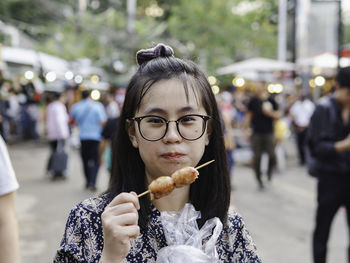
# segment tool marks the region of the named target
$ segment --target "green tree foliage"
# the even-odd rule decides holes
[[[98,14],[93,14],[89,12],[86,12],[81,15],[73,16],[63,21],[61,25],[57,24],[49,29],[54,32],[53,37],[49,38],[42,44],[41,48],[57,54],[69,60],[82,57],[88,57],[96,61],[111,56],[113,51],[117,49],[124,46],[119,40],[121,36],[125,35],[125,15],[113,9],[108,9],[103,12]]]
[[[276,50],[276,24],[270,19],[271,11],[274,11],[275,4],[270,1],[262,1],[261,8],[254,10],[243,15],[234,13],[235,9],[242,1],[208,0],[193,0],[191,1],[181,0],[178,5],[172,7],[171,14],[169,21],[169,28],[170,34],[177,37],[181,42],[187,44],[190,48],[191,56],[196,57],[205,56],[208,66],[208,72],[221,65],[230,63],[230,62],[252,56],[261,56],[274,57]]]
[[[40,40],[44,37],[48,37],[40,30],[43,24],[47,27],[55,23],[59,23],[63,19],[65,18],[67,11],[70,7],[69,3],[63,0],[50,1],[40,0],[0,0],[0,19],[4,22],[12,25],[16,27],[31,37]]]
[[[87,8],[82,12],[79,8],[77,0],[0,0],[0,20],[13,25],[37,40],[38,48],[43,51],[71,60],[83,57],[88,57],[109,70],[114,60],[121,60],[127,65],[133,65],[135,61],[134,55],[136,50],[157,42],[164,42],[176,47],[177,54],[196,60],[204,66],[208,72],[213,72],[215,68],[242,59],[253,56],[260,56],[275,57],[276,51],[276,34],[277,0],[167,0],[137,0],[137,13],[135,23],[135,30],[132,34],[126,33],[127,16],[126,1],[116,0],[87,0]],[[146,9],[155,3],[165,11],[161,17],[151,17],[146,15]],[[260,3],[259,7],[241,13],[235,12],[243,3]]]

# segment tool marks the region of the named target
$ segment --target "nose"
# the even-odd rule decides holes
[[[168,125],[168,129],[164,137],[163,136],[163,141],[166,143],[175,143],[180,142],[182,138],[179,133],[176,126],[176,122],[174,121],[169,121]]]

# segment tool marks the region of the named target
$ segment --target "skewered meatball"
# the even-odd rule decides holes
[[[193,167],[185,167],[183,168],[178,170],[174,172],[171,176],[173,178],[175,185],[177,188],[182,187],[186,185],[188,185],[192,183],[198,178],[199,172]]]
[[[171,193],[175,187],[175,184],[173,178],[168,176],[162,176],[152,181],[148,188],[150,190],[151,194],[151,200],[156,199],[158,199]]]

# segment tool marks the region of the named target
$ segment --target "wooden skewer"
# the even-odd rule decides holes
[[[195,167],[196,171],[197,170],[205,166],[206,166],[215,161],[216,160],[213,160],[209,161],[199,166]],[[136,196],[139,198],[151,192],[149,191],[151,190],[148,190],[144,192]]]
[[[151,190],[148,190],[144,192],[136,196],[139,198],[151,192],[149,191]]]
[[[197,167],[194,168],[197,169],[197,170],[205,166],[206,166],[215,161],[216,160],[213,160],[209,161]]]

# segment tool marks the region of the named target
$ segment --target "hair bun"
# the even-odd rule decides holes
[[[136,54],[136,58],[138,65],[142,65],[142,64],[151,60],[158,57],[172,57],[174,56],[174,52],[172,48],[162,43],[160,43],[155,46],[155,47],[147,49],[143,49],[139,50]]]

